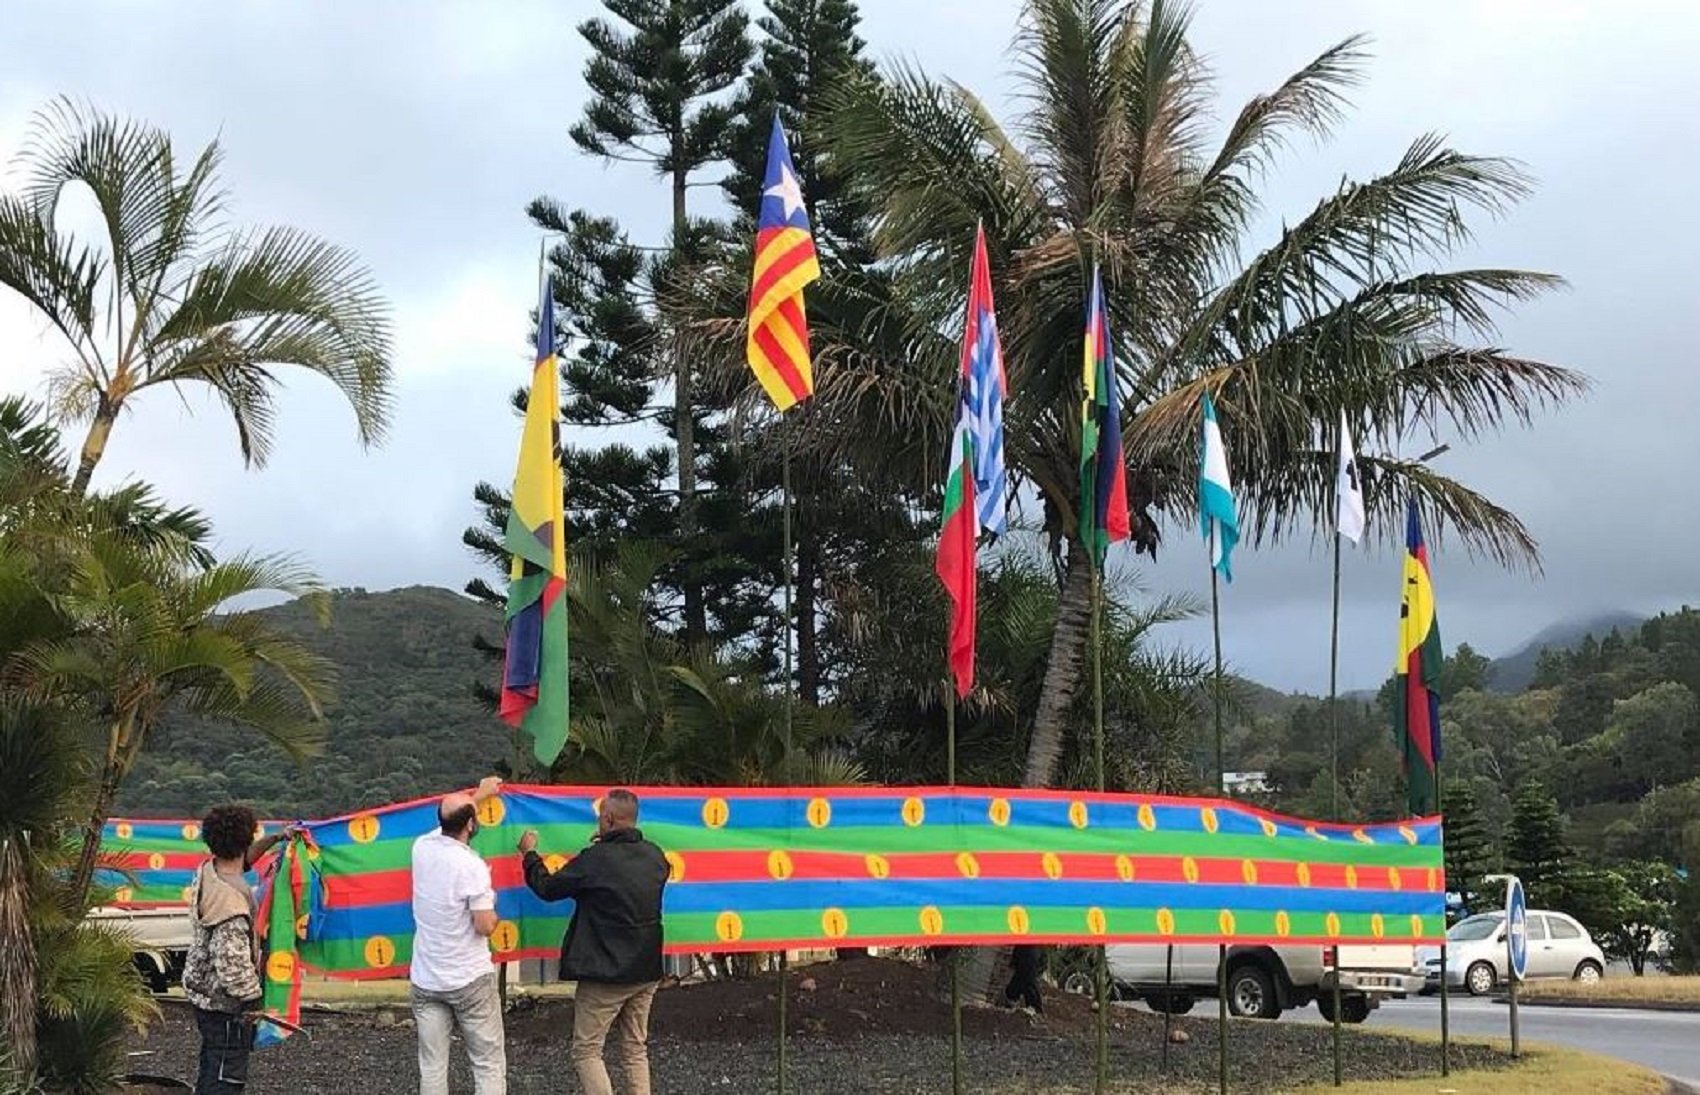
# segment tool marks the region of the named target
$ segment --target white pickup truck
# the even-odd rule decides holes
[[[154,908],[132,908],[100,907],[90,910],[86,921],[126,935],[132,942],[135,964],[152,991],[162,994],[179,981],[188,950],[193,940],[193,927],[188,906],[162,906]]]
[[[1308,945],[1231,945],[1226,952],[1227,995],[1230,1011],[1237,1016],[1274,1020],[1285,1010],[1314,1003],[1332,1021],[1334,978],[1339,977],[1341,1020],[1361,1024],[1384,997],[1400,998],[1420,992],[1425,981],[1413,945],[1349,945],[1338,948],[1338,969],[1335,960],[1336,948]],[[1108,973],[1119,994],[1143,999],[1153,1010],[1184,1015],[1199,998],[1217,996],[1220,948],[1213,944],[1136,944],[1107,946]]]

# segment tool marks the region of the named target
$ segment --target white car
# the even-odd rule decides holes
[[[1586,982],[1598,981],[1604,974],[1606,959],[1600,947],[1593,942],[1586,929],[1567,914],[1533,909],[1527,913],[1528,945],[1526,979],[1574,979]],[[1462,988],[1477,996],[1487,995],[1506,982],[1509,975],[1503,911],[1466,917],[1447,931],[1446,980],[1448,988]],[[1424,947],[1419,956],[1426,971],[1428,985],[1437,989],[1441,975],[1439,948]]]

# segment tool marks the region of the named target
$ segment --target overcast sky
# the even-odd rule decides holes
[[[607,169],[574,152],[565,132],[582,107],[584,49],[572,27],[594,11],[591,2],[143,3],[0,0],[0,161],[10,161],[33,110],[62,92],[166,126],[184,146],[220,138],[238,221],[298,225],[360,252],[395,305],[398,413],[387,445],[369,453],[357,445],[350,414],[331,387],[299,380],[282,400],[278,447],[264,471],[243,471],[229,422],[214,409],[151,392],[117,428],[99,479],[142,478],[214,517],[224,547],[297,552],[335,586],[461,585],[475,567],[459,544],[474,481],[511,479],[518,429],[504,398],[524,378],[538,239],[522,210],[539,193],[618,217],[640,238],[658,238],[669,208],[665,189],[637,169]],[[1465,151],[1516,156],[1541,180],[1537,194],[1502,223],[1479,222],[1477,247],[1461,261],[1559,272],[1572,289],[1522,308],[1503,327],[1513,351],[1585,370],[1596,385],[1590,398],[1489,444],[1448,453],[1442,466],[1521,514],[1544,546],[1544,578],[1504,572],[1443,549],[1433,563],[1444,637],[1502,654],[1555,620],[1616,608],[1646,612],[1698,601],[1694,547],[1700,527],[1692,483],[1700,448],[1694,326],[1700,318],[1700,152],[1691,138],[1700,107],[1700,8],[1681,0],[1426,0],[1204,0],[1193,35],[1217,72],[1226,112],[1351,32],[1372,34],[1375,57],[1353,113],[1328,147],[1297,146],[1268,180],[1269,226],[1299,217],[1344,177],[1387,169],[1416,134],[1437,129]],[[1226,657],[1244,672],[1280,688],[1326,689],[1329,579],[1325,547],[1243,553],[1223,603]],[[864,36],[879,59],[907,58],[980,91],[1007,120],[1014,108],[1008,49],[1019,6],[1012,0],[864,0]],[[1344,571],[1342,687],[1373,687],[1393,664],[1399,578],[1396,552],[1349,552]],[[39,392],[42,373],[63,351],[15,299],[0,291],[0,391]],[[1207,592],[1205,562],[1189,528],[1173,528],[1163,557],[1138,575],[1148,589]],[[1176,628],[1172,642],[1208,643],[1207,623]]]

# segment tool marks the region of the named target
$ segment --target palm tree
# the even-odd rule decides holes
[[[87,543],[71,562],[63,587],[50,592],[56,608],[71,624],[66,638],[31,645],[15,658],[10,674],[33,695],[80,695],[93,704],[100,720],[99,768],[74,881],[74,894],[85,895],[97,861],[102,828],[120,783],[133,767],[152,730],[166,717],[187,715],[247,725],[298,758],[318,751],[323,745],[322,706],[330,698],[332,673],[328,662],[280,634],[257,611],[228,608],[234,602],[272,593],[311,599],[324,619],[329,607],[315,581],[284,559],[240,556],[202,568],[187,567],[109,538]]]
[[[71,356],[51,377],[57,411],[90,424],[75,465],[74,487],[85,492],[121,412],[145,389],[200,384],[210,387],[232,416],[245,462],[263,465],[273,437],[278,367],[293,366],[330,379],[352,403],[362,443],[380,440],[391,408],[388,311],[368,272],[351,253],[294,228],[233,229],[223,221],[227,197],[217,176],[222,152],[215,141],[186,163],[179,159],[168,133],[59,99],[38,113],[20,159],[25,184],[19,193],[0,195],[0,285],[12,289],[63,337]],[[62,201],[79,187],[92,195],[105,235],[103,250],[78,239],[57,226]]]
[[[1511,269],[1429,270],[1426,264],[1467,240],[1466,212],[1498,214],[1527,192],[1529,180],[1511,161],[1462,154],[1422,136],[1389,172],[1364,182],[1346,182],[1260,252],[1246,256],[1257,221],[1259,176],[1293,136],[1327,136],[1364,64],[1362,41],[1348,38],[1239,111],[1217,145],[1208,141],[1210,85],[1182,7],[1159,0],[1029,0],[1016,44],[1025,113],[1008,129],[967,89],[902,67],[883,78],[848,81],[836,92],[828,135],[830,152],[878,205],[877,240],[894,286],[891,308],[905,316],[912,351],[837,385],[823,378],[815,439],[824,456],[886,467],[926,438],[935,482],[954,389],[962,294],[976,222],[986,229],[1012,393],[1005,410],[1007,460],[1023,494],[1037,497],[1062,590],[1023,775],[1030,787],[1055,780],[1087,642],[1090,567],[1077,535],[1081,334],[1087,276],[1101,263],[1108,291],[1138,549],[1155,553],[1159,517],[1191,513],[1200,394],[1213,392],[1224,421],[1248,543],[1270,543],[1310,529],[1332,493],[1332,425],[1343,408],[1366,449],[1394,450],[1420,418],[1466,442],[1582,391],[1580,375],[1468,341],[1491,336],[1495,309],[1556,287],[1555,276]],[[1366,459],[1375,527],[1390,535],[1406,496],[1415,496],[1432,527],[1503,563],[1536,563],[1536,542],[1514,514],[1412,460]]]

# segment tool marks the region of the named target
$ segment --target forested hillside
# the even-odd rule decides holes
[[[333,594],[330,626],[321,629],[304,604],[292,603],[265,610],[276,626],[330,660],[338,669],[337,697],[327,711],[325,753],[299,766],[251,731],[179,717],[162,726],[124,787],[120,810],[151,814],[196,814],[212,804],[234,798],[251,802],[266,815],[288,817],[323,816],[472,783],[513,753],[511,732],[473,697],[474,684],[494,673],[491,662],[472,647],[474,634],[499,635],[500,615],[458,594],[440,588],[416,587],[378,593],[346,589]]]

